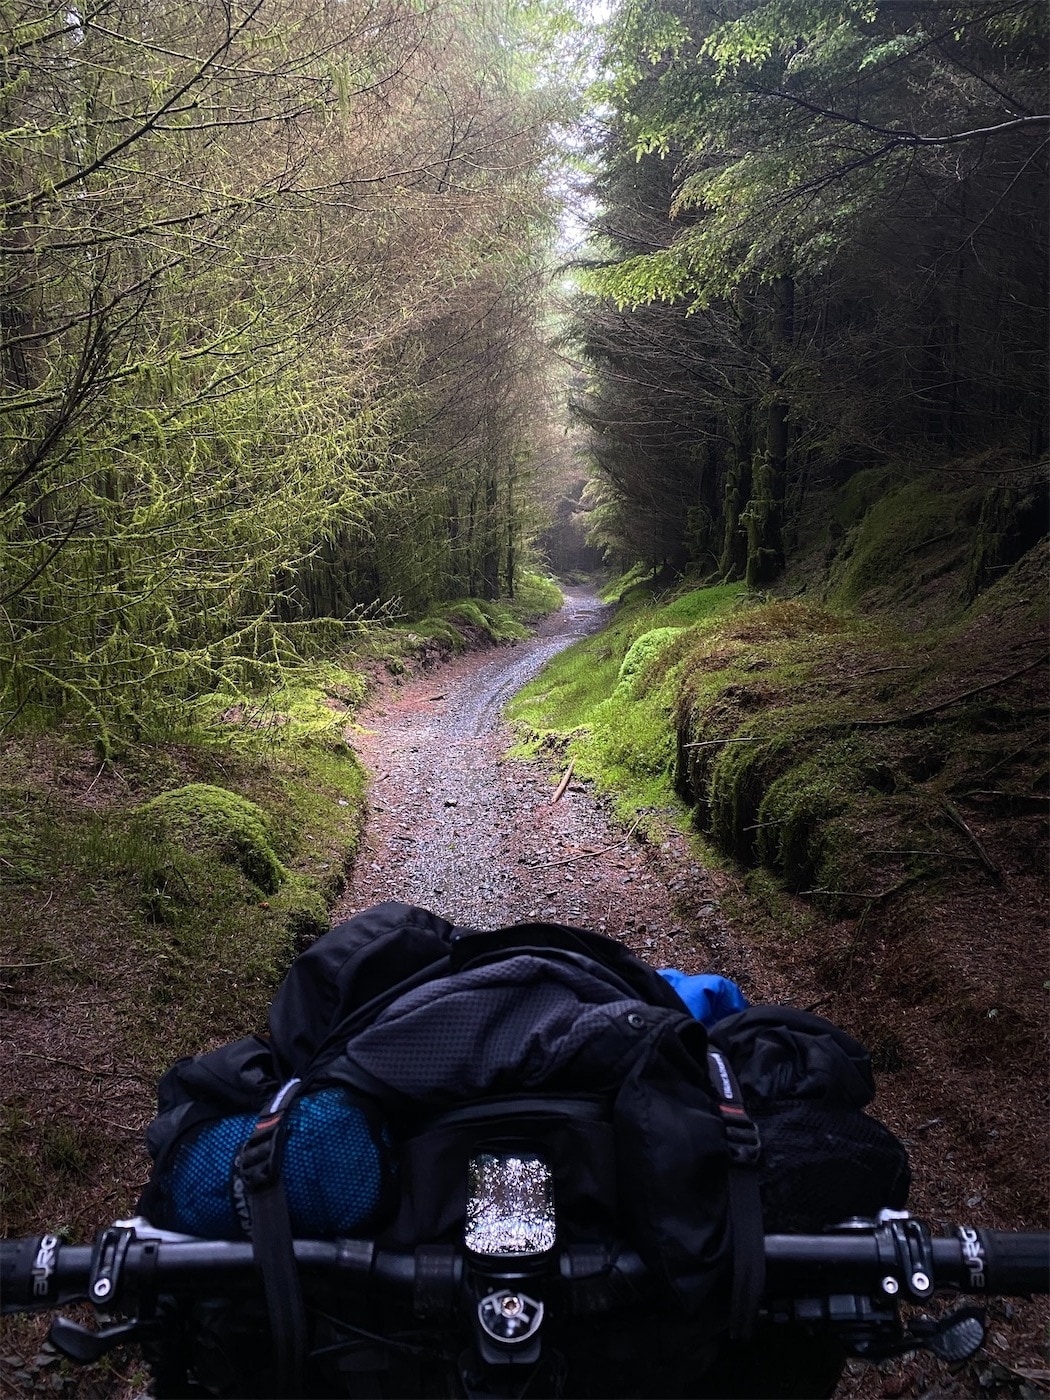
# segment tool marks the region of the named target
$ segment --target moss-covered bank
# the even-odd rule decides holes
[[[101,1192],[117,1211],[129,1209],[143,1173],[141,1127],[149,1116],[156,1078],[173,1059],[261,1029],[272,993],[296,950],[328,925],[327,911],[356,848],[363,817],[364,773],[340,734],[281,737],[258,730],[237,740],[122,748],[105,763],[73,738],[11,742],[0,758],[0,872],[3,914],[2,950],[4,1077],[0,1129],[3,1229],[16,1234],[60,1221],[95,1228]],[[65,1147],[57,1164],[52,1149],[60,1138]]]
[[[561,603],[553,583],[530,575],[512,604],[453,602],[428,619],[370,631],[351,655],[297,670],[265,694],[202,695],[185,713],[181,732],[151,743],[108,737],[103,758],[89,735],[67,732],[9,737],[0,755],[0,1041],[6,1070],[0,1090],[0,1229],[16,1234],[66,1223],[80,1236],[131,1207],[146,1170],[141,1131],[152,1114],[157,1078],[173,1060],[263,1029],[272,994],[295,952],[324,930],[357,849],[365,811],[366,776],[351,745],[353,720],[375,673],[398,672],[456,650],[525,634],[525,621]]]
[[[955,497],[917,481],[884,495],[862,479],[855,484],[854,525],[843,531],[830,567],[802,597],[749,596],[740,584],[656,594],[643,582],[627,580],[613,625],[558,657],[510,708],[526,747],[572,754],[577,772],[610,792],[624,813],[683,812],[716,848],[746,866],[763,865],[830,914],[853,913],[898,887],[954,879],[960,868],[996,872],[959,807],[1033,809],[1046,802],[1045,714],[1047,541],[1034,544],[973,598],[975,549],[985,559],[988,539],[963,547],[989,498],[976,488]],[[922,549],[937,537],[944,553]]]

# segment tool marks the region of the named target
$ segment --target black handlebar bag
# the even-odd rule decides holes
[[[719,1023],[709,1037],[664,979],[620,944],[587,931],[532,924],[489,932],[458,929],[426,910],[388,903],[337,926],[296,960],[272,1003],[269,1037],[254,1037],[174,1066],[160,1083],[158,1112],[147,1137],[155,1168],[139,1209],[157,1224],[204,1234],[176,1203],[202,1196],[184,1189],[187,1160],[203,1171],[200,1142],[245,1133],[290,1080],[298,1081],[283,1148],[292,1230],[304,1236],[370,1235],[401,1249],[463,1240],[468,1160],[478,1148],[532,1144],[546,1156],[553,1174],[559,1244],[621,1241],[641,1254],[655,1279],[664,1317],[682,1319],[698,1345],[747,1331],[761,1286],[761,1232],[765,1229],[820,1229],[847,1216],[905,1204],[907,1161],[897,1140],[862,1112],[874,1089],[864,1048],[821,1018],[778,1008],[754,1008]],[[338,1198],[318,1214],[311,1183],[330,1187],[321,1109],[332,1112],[335,1154],[357,1151],[358,1175],[372,1174],[351,1210]],[[228,1144],[212,1155],[231,1238],[246,1225],[238,1211],[236,1152]],[[796,1205],[815,1162],[821,1184]],[[616,1354],[606,1327],[595,1347]]]

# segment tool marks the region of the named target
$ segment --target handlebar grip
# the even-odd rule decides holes
[[[93,1252],[92,1246],[70,1245],[52,1234],[11,1240],[0,1240],[0,1313],[5,1314],[51,1308],[86,1296]]]
[[[21,1311],[33,1305],[33,1280],[32,1267],[39,1243],[39,1239],[0,1240],[0,1309],[3,1313]]]
[[[1050,1236],[1045,1232],[1009,1232],[960,1228],[959,1232],[964,1272],[971,1279],[967,1287],[976,1292],[1016,1296],[1033,1293],[1044,1294],[1050,1292]],[[982,1271],[985,1280],[981,1286]]]

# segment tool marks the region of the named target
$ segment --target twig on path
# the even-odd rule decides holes
[[[137,1138],[141,1136],[144,1129],[140,1126],[131,1126],[93,1115],[93,1121],[101,1123],[113,1129],[118,1130],[129,1135]]]
[[[852,898],[865,901],[874,902],[883,900],[898,892],[915,881],[919,877],[909,876],[884,890],[867,892],[835,889],[820,887],[799,891],[799,896],[808,896],[818,894]]]
[[[691,749],[714,746],[725,744],[741,742],[756,742],[760,741],[761,736],[739,736],[705,741],[700,741],[687,743],[682,747]]]
[[[882,727],[906,723],[940,711],[983,692],[1004,684],[1046,663],[1047,656],[1041,657],[1012,672],[955,695],[944,701],[898,716],[882,719],[841,721],[840,725],[851,727]]]
[[[85,791],[85,796],[91,793],[105,769],[106,765],[105,760],[100,767],[89,787]]]
[[[972,830],[955,807],[948,801],[944,799],[941,804],[945,812],[954,825],[960,830],[972,845],[982,865],[997,883],[1002,882],[1002,872],[988,854]]]
[[[570,759],[568,766],[551,799],[550,805],[554,805],[560,800],[567,788],[573,773],[575,759]]]
[[[612,845],[592,851],[586,851],[564,859],[543,864],[542,868],[549,869],[573,863],[582,860],[596,857],[623,849],[628,843],[631,837],[641,822],[641,815],[639,815],[622,840]],[[529,863],[534,869],[542,864],[538,861]]]
[[[0,971],[23,970],[44,967],[71,960],[76,954],[70,953],[43,960],[18,963],[0,963]]]
[[[59,1057],[23,1050],[14,1052],[22,1057],[38,1060],[72,1069],[89,1076],[110,1077],[129,1080],[134,1080],[147,1084],[154,1085],[156,1081],[155,1077],[145,1076],[137,1072],[86,1066]]]

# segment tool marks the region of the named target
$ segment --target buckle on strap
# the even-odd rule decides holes
[[[728,1152],[731,1160],[734,1164],[748,1167],[756,1165],[761,1157],[762,1145],[757,1126],[743,1111],[729,1105],[720,1104],[719,1108],[724,1128]]]
[[[752,1334],[764,1287],[765,1265],[762,1211],[757,1167],[761,1154],[761,1142],[757,1127],[748,1115],[741,1091],[726,1057],[718,1051],[708,1048],[708,1067],[710,1082],[717,1098],[729,1162],[727,1176],[728,1205],[733,1249],[733,1258],[730,1306],[730,1338],[746,1341]]]
[[[727,1148],[731,1163],[738,1166],[751,1167],[757,1165],[761,1155],[761,1140],[757,1127],[746,1111],[741,1091],[727,1059],[721,1052],[709,1048],[707,1054],[710,1081],[718,1097],[718,1107],[725,1134]]]
[[[287,1108],[294,1099],[300,1080],[295,1078],[283,1086],[268,1109],[257,1120],[249,1137],[242,1147],[236,1159],[236,1169],[246,1189],[251,1192],[263,1191],[278,1181],[280,1162],[281,1129]]]

